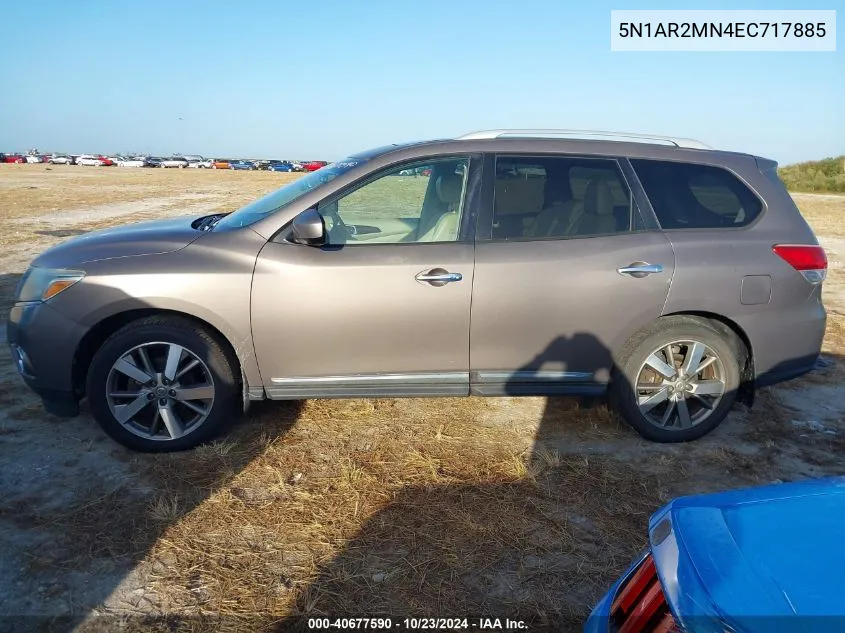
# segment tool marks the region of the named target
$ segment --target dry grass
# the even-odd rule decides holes
[[[56,165],[3,165],[0,173],[0,220],[30,217],[53,212],[64,212],[97,205],[136,201],[154,197],[169,197],[175,194],[193,194],[219,197],[220,208],[231,208],[239,206],[262,195],[299,176],[294,173],[192,169],[158,169],[96,168]]]
[[[139,597],[122,596],[131,615],[121,630],[218,631],[280,630],[294,614],[491,614],[577,630],[591,605],[644,545],[648,515],[674,496],[801,476],[801,472],[839,472],[845,439],[802,437],[772,391],[765,391],[753,411],[739,410],[728,428],[691,445],[659,446],[642,442],[600,406],[555,399],[381,399],[263,403],[225,439],[185,454],[154,456],[122,455],[132,476],[125,484],[104,492],[95,482],[80,484],[85,502],[71,508],[43,511],[35,500],[15,511],[15,524],[55,535],[52,546],[26,549],[30,575],[50,575],[96,564],[124,564],[145,580]],[[114,201],[173,195],[174,190],[213,196],[214,204],[234,206],[278,185],[286,175],[243,172],[53,168],[46,179],[42,166],[5,166],[0,172],[0,205],[9,218]],[[845,234],[845,201],[799,199],[802,210],[821,235]],[[845,318],[833,313],[824,350],[838,361],[832,368],[799,384],[842,381]],[[0,381],[0,405],[22,412],[34,404]],[[93,619],[79,631],[114,630],[115,619]],[[162,620],[144,620],[138,614],[168,616]],[[0,425],[0,436],[21,431]],[[3,180],[10,172],[16,185]]]
[[[793,194],[796,202],[802,214],[810,224],[817,235],[829,237],[845,237],[845,223],[842,219],[842,215],[845,211],[845,195],[835,195],[815,196],[803,194]]]

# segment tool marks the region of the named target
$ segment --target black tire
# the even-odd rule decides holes
[[[700,438],[714,430],[725,418],[734,404],[741,381],[741,369],[744,365],[746,352],[743,343],[733,334],[705,319],[686,316],[662,318],[628,342],[619,355],[619,364],[612,381],[609,393],[611,404],[621,418],[644,438],[655,442],[666,443],[686,442]],[[725,388],[722,398],[706,418],[687,428],[672,428],[660,427],[650,421],[640,410],[636,393],[634,389],[641,368],[652,353],[676,341],[697,341],[709,347],[721,362]]]
[[[214,335],[190,320],[167,316],[153,316],[130,323],[111,335],[95,354],[89,369],[86,384],[86,393],[93,416],[104,431],[114,440],[131,449],[142,452],[170,452],[191,449],[214,438],[236,419],[241,400],[240,375],[236,359]],[[130,350],[140,345],[153,342],[172,343],[187,349],[203,362],[210,372],[214,385],[214,400],[206,419],[194,429],[176,439],[162,440],[144,438],[125,428],[112,414],[106,395],[109,374],[115,362]]]

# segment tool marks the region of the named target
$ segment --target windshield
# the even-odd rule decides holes
[[[288,184],[222,218],[218,223],[217,227],[237,228],[250,225],[272,214],[308,193],[359,165],[363,163],[365,159],[355,158],[349,158],[325,166],[318,170],[308,173]]]

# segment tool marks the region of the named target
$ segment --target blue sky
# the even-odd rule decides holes
[[[715,8],[772,9],[842,9],[841,0],[825,0],[810,7],[803,2],[659,2],[439,0],[344,0],[300,1],[146,0],[139,2],[43,0],[0,3],[0,41],[4,42],[0,78],[0,150],[91,152],[199,153],[205,155],[332,159],[389,142],[455,135],[476,129],[506,127],[554,127],[621,130],[693,137],[722,148],[762,154],[784,163],[845,153],[845,56],[841,42],[836,53],[639,53],[610,51],[610,9]]]

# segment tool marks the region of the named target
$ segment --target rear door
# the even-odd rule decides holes
[[[507,394],[603,392],[613,366],[613,357],[632,334],[661,315],[674,271],[673,249],[654,221],[640,214],[637,200],[642,194],[629,186],[630,168],[626,161],[607,157],[500,155],[487,158],[478,234],[472,303],[470,344],[472,392],[487,395]]]

